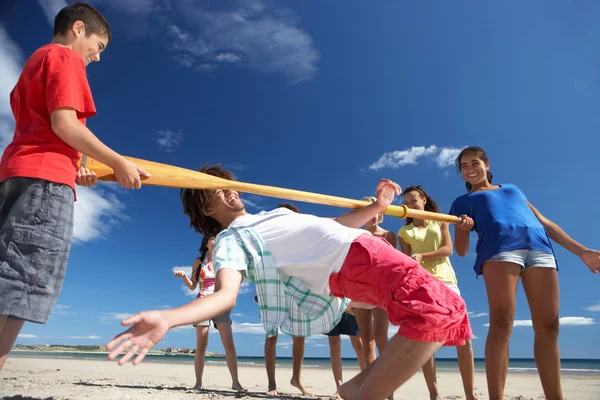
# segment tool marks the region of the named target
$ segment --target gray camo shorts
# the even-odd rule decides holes
[[[19,319],[39,323],[46,323],[56,303],[62,287],[69,255],[73,230],[74,206],[74,193],[72,187],[39,179],[20,177],[13,177],[0,183],[0,315],[7,315],[12,319]]]

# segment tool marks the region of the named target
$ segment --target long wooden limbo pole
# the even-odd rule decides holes
[[[355,209],[364,207],[370,204],[369,202],[309,192],[230,180],[224,179],[200,172],[165,164],[129,157],[125,157],[151,174],[150,178],[143,178],[143,185],[159,186],[172,188],[205,189],[227,189],[247,193],[283,199]],[[411,209],[403,205],[390,205],[384,210],[385,214],[402,218],[410,218],[432,220],[454,224],[460,222],[460,217],[439,213]],[[80,158],[79,167],[83,166],[96,173],[101,181],[116,181],[113,169],[91,158],[84,155]]]

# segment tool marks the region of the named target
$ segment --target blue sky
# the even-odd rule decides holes
[[[354,198],[370,195],[380,177],[392,178],[403,186],[421,183],[447,212],[453,199],[464,193],[464,184],[451,162],[458,148],[477,144],[487,150],[496,182],[517,184],[540,211],[585,245],[598,248],[595,211],[584,209],[600,196],[600,189],[591,180],[598,168],[600,82],[598,72],[600,3],[547,1],[511,2],[476,1],[423,3],[409,2],[316,2],[248,0],[212,2],[177,0],[92,0],[112,23],[114,38],[99,63],[89,66],[88,75],[98,112],[87,124],[103,141],[121,154],[196,169],[206,162],[226,164],[240,180]],[[193,299],[172,274],[174,267],[190,267],[202,238],[193,232],[182,212],[177,189],[147,187],[135,192],[123,191],[114,184],[101,184],[93,190],[80,189],[76,210],[75,241],[60,301],[47,326],[26,324],[17,343],[104,344],[122,329],[117,325],[123,316],[143,310],[176,306]],[[64,0],[27,2],[13,0],[0,8],[0,144],[3,148],[12,136],[13,123],[8,98],[28,54],[51,39],[51,21]],[[595,345],[600,331],[600,281],[574,256],[557,246],[561,296],[561,351],[563,357],[600,358],[600,347]],[[452,256],[460,287],[472,315],[475,357],[483,357],[488,308],[483,279],[475,279],[473,251],[464,258]],[[264,336],[253,299],[254,288],[247,286],[234,311],[234,332],[239,355],[261,355]],[[526,299],[519,287],[515,329],[510,346],[512,357],[532,357],[533,336]],[[194,347],[196,338],[191,326],[171,331],[159,347]],[[279,200],[249,195],[244,197],[250,212],[274,207]],[[346,210],[300,203],[302,212],[334,217]],[[326,337],[312,337],[306,356],[328,356]],[[388,216],[381,226],[396,233],[404,222]],[[278,355],[289,356],[291,339],[281,336]],[[212,334],[208,351],[223,352],[218,335]],[[354,356],[349,341],[345,340],[342,355]],[[442,349],[437,356],[455,357],[454,349]]]

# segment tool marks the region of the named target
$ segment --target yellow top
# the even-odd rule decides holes
[[[398,233],[399,237],[411,246],[411,249],[414,254],[420,254],[435,251],[441,246],[443,241],[441,229],[441,223],[436,221],[429,221],[428,225],[423,227],[417,227],[412,223],[402,227]],[[452,284],[456,284],[457,280],[452,266],[448,257],[437,259],[424,261],[420,262],[422,266],[436,277],[444,282]]]

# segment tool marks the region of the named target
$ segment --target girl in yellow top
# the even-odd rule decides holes
[[[447,284],[450,288],[460,295],[455,274],[449,259],[453,252],[451,237],[448,224],[434,221],[427,221],[408,218],[404,227],[398,233],[402,252],[410,256],[422,265],[427,270],[436,277]],[[457,347],[457,354],[460,371],[467,400],[477,399],[474,392],[474,360],[471,342],[469,339],[464,346]],[[428,195],[422,187],[418,186],[408,186],[403,192],[404,204],[411,209],[439,212],[439,208],[435,201]],[[431,357],[422,368],[426,383],[429,390],[431,399],[440,399],[436,379],[435,358]]]

